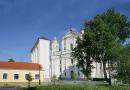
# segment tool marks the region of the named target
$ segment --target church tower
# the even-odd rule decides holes
[[[54,37],[54,39],[52,43],[52,55],[55,54],[53,52],[58,52],[59,50],[59,43],[56,37]]]
[[[52,67],[51,71],[52,69],[51,73],[51,77],[57,76],[56,77],[58,80],[60,73],[60,57],[59,53],[60,53],[59,43],[56,37],[55,36],[53,42],[52,40],[51,51],[51,55],[52,53],[51,58],[51,69]]]

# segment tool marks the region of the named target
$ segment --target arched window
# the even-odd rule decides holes
[[[71,59],[71,64],[73,64],[73,59]]]
[[[73,48],[73,44],[70,44],[70,50],[74,49]]]

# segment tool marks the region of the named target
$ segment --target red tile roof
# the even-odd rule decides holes
[[[20,62],[0,62],[0,69],[13,69],[26,70],[39,70],[39,69],[41,66],[42,65],[34,63]]]

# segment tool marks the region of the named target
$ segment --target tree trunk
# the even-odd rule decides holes
[[[88,71],[91,69],[88,69],[92,67],[90,67],[90,63],[87,63],[86,67],[87,73],[86,71],[87,80],[89,80],[89,76],[90,72]]]
[[[109,78],[109,86],[111,86],[111,78]]]
[[[129,81],[129,88],[130,86],[130,77],[128,83]]]
[[[107,77],[106,66],[106,62],[103,62],[103,69],[104,77],[107,83]]]
[[[28,81],[28,88],[30,88],[30,81]]]
[[[108,65],[109,71],[109,86],[111,86],[111,68],[110,65],[111,67],[110,63],[111,65],[110,61],[108,61]]]

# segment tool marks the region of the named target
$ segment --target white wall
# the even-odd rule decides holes
[[[44,70],[44,77],[46,81],[50,81],[50,41],[48,40],[39,38],[38,42],[37,42],[32,51],[31,54],[32,59],[32,63],[38,63],[42,65],[42,69]]]
[[[48,81],[50,78],[50,41],[48,40],[40,39],[39,42],[39,62],[42,66],[45,73],[45,79]]]
[[[66,73],[66,79],[71,79],[71,71],[72,71],[77,74],[79,73],[77,72],[80,72],[76,66],[76,60],[73,60],[73,65],[71,62],[72,57],[71,56],[71,43],[73,45],[73,49],[76,45],[76,36],[77,38],[78,34],[73,34],[69,33],[65,35],[62,40],[61,44],[62,52],[61,50],[62,54],[62,77],[65,77],[64,73],[65,75],[65,71]],[[83,76],[81,72],[80,75],[82,77],[77,77],[79,78],[83,78]],[[66,47],[66,50],[64,50],[64,47]],[[66,66],[66,70],[65,69]]]
[[[32,78],[33,78],[32,82],[39,82],[39,79],[35,79],[35,74],[39,74],[39,70],[25,70],[11,69],[0,69],[0,82],[28,82],[25,78],[25,74],[27,74],[31,73]],[[44,71],[40,70],[40,78],[41,82],[44,82]],[[14,78],[14,74],[19,74],[19,79],[15,80]],[[7,73],[7,79],[3,79],[3,73]]]
[[[93,62],[92,64],[94,67],[92,70],[91,77],[94,78],[103,78],[104,77],[103,74],[103,70],[102,63]]]

